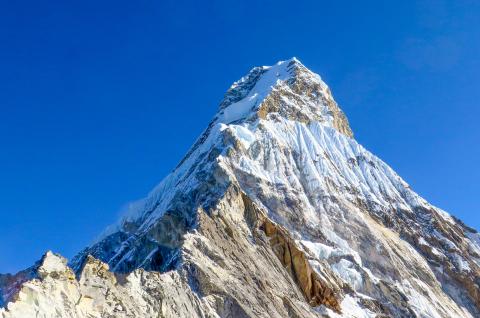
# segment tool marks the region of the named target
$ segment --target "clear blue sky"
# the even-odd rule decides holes
[[[478,1],[396,1],[394,7],[390,1],[167,1],[1,1],[0,7],[0,272],[13,271],[29,266],[48,248],[70,257],[87,244],[106,226],[115,221],[125,203],[142,197],[173,168],[211,119],[226,89],[253,66],[266,65],[295,56],[311,69],[319,73],[332,89],[335,97],[347,115],[358,141],[391,165],[421,196],[479,229],[480,129],[480,9]]]

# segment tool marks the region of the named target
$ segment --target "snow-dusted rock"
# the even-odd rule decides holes
[[[107,230],[94,244],[78,254],[67,267],[61,257],[49,253],[35,266],[14,276],[0,276],[4,305],[0,317],[354,317],[480,317],[480,234],[419,197],[390,167],[356,142],[345,116],[335,102],[326,84],[297,60],[291,59],[272,66],[255,68],[228,90],[215,117],[178,166],[145,198],[133,204],[125,217]]]

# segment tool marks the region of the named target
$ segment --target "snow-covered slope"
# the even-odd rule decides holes
[[[419,197],[390,167],[356,142],[346,118],[335,102],[326,84],[297,60],[291,59],[269,67],[255,67],[227,91],[217,114],[183,160],[146,198],[135,203],[125,217],[105,231],[98,240],[75,257],[70,264],[78,279],[59,256],[48,253],[38,265],[15,276],[0,276],[0,282],[6,307],[0,310],[0,317],[22,317],[38,315],[45,317],[313,317],[477,317],[480,313],[480,234]]]

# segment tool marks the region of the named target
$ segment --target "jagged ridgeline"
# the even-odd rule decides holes
[[[422,199],[386,164],[356,142],[347,120],[325,83],[295,58],[267,67],[255,67],[227,91],[216,115],[182,161],[146,198],[135,203],[126,215],[102,234],[96,242],[79,253],[69,264],[60,256],[49,252],[34,266],[17,274],[0,276],[2,302],[1,317],[332,317],[480,317],[480,234]]]

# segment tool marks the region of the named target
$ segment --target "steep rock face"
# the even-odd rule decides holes
[[[265,233],[270,239],[270,244],[284,266],[292,276],[299,286],[308,302],[313,306],[324,305],[334,310],[338,313],[341,313],[340,298],[337,285],[326,280],[314,271],[303,251],[299,249],[285,231],[272,223],[267,219],[263,225]]]
[[[215,117],[178,166],[144,199],[133,204],[128,214],[72,260],[70,269],[61,261],[56,263],[59,270],[42,272],[40,265],[13,276],[0,276],[0,286],[6,307],[0,313],[4,317],[26,317],[38,315],[46,317],[376,317],[475,317],[480,315],[480,234],[419,197],[392,169],[357,143],[343,113],[335,102],[326,84],[297,60],[291,59],[269,67],[256,67],[228,90]],[[48,253],[43,262],[54,257]]]

